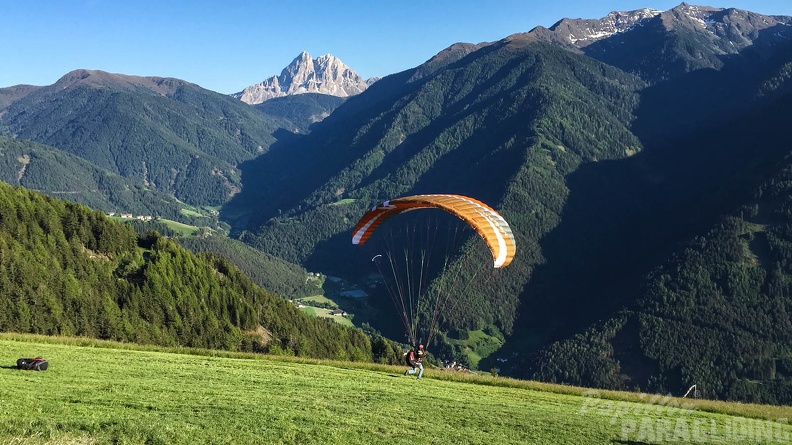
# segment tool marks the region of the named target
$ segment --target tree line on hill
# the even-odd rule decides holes
[[[0,184],[0,310],[0,330],[5,331],[88,337],[138,343],[245,351],[362,361],[397,362],[401,353],[398,346],[377,335],[371,336],[360,330],[303,314],[291,303],[275,294],[261,288],[225,259],[215,254],[195,255],[173,240],[151,231],[139,237],[132,228],[79,204],[58,200],[18,187]]]

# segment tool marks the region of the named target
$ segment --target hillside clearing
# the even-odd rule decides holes
[[[331,319],[333,321],[340,324],[348,326],[354,326],[351,320],[345,316],[341,315],[334,315],[332,309],[323,308],[310,306],[304,306],[299,309],[311,316]]]
[[[667,399],[644,399],[652,403],[606,401],[607,393],[586,397],[515,386],[498,386],[498,379],[480,378],[477,385],[460,381],[440,370],[429,370],[422,381],[400,375],[403,368],[361,364],[349,364],[265,357],[244,360],[243,355],[216,356],[172,353],[167,351],[103,347],[101,343],[86,341],[87,346],[5,334],[0,336],[3,366],[0,370],[0,443],[21,443],[32,440],[42,443],[154,443],[379,444],[420,443],[510,444],[527,443],[579,444],[650,443],[673,441],[688,443],[787,443],[792,427],[781,421],[744,418],[677,407]],[[40,355],[50,360],[50,369],[44,372],[20,371],[12,366],[16,358]],[[788,408],[773,407],[775,415],[789,413]]]

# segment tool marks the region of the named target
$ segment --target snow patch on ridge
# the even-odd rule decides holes
[[[589,43],[613,36],[613,35],[629,31],[638,26],[643,26],[644,21],[655,17],[664,11],[648,8],[638,10],[626,12],[615,11],[610,13],[605,17],[599,20],[573,20],[565,19],[560,22],[554,28],[566,25],[569,29],[568,40],[574,44]]]

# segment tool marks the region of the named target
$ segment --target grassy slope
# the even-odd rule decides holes
[[[497,351],[500,346],[502,346],[502,341],[495,337],[488,335],[481,330],[473,330],[468,333],[469,337],[465,340],[460,340],[449,338],[450,343],[462,347],[462,353],[466,355],[470,363],[471,369],[477,369],[480,361],[484,357],[488,356]]]
[[[308,306],[300,308],[300,309],[307,314],[315,317],[319,317],[326,318],[340,324],[350,326],[355,326],[350,319],[345,317],[337,316],[332,315],[330,309]]]
[[[667,400],[651,404],[630,402],[647,396],[604,392],[602,399],[579,396],[583,389],[488,377],[452,374],[430,369],[422,382],[401,375],[403,368],[374,365],[325,362],[200,351],[191,354],[93,341],[1,334],[0,347],[0,443],[169,443],[205,443],[366,444],[433,443],[498,444],[534,443],[571,444],[653,443],[682,438],[684,442],[755,443],[757,431],[773,440],[788,441],[792,428],[785,424],[736,417],[725,413],[737,413],[762,419],[789,417],[792,408],[703,402],[694,410],[673,408]],[[25,372],[14,369],[15,358],[39,355],[46,357],[52,365],[47,372]]]

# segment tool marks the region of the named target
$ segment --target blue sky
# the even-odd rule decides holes
[[[682,0],[411,0],[278,1],[208,0],[0,0],[0,87],[22,84],[49,85],[71,70],[82,68],[134,75],[181,78],[220,93],[233,93],[277,74],[304,50],[314,57],[332,53],[364,77],[383,76],[418,66],[443,49],[456,42],[478,43],[498,40],[516,32],[525,32],[539,25],[549,27],[561,18],[600,18],[615,10],[626,11],[645,7],[666,10],[680,4]],[[738,8],[771,15],[792,15],[792,0],[724,0],[701,2],[688,0],[691,4]]]

